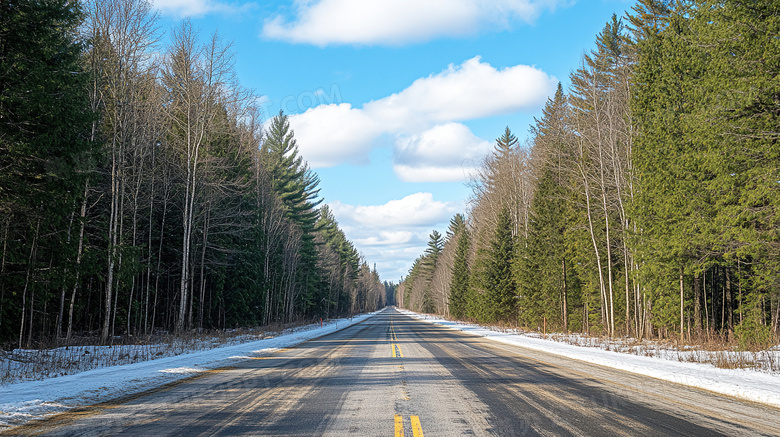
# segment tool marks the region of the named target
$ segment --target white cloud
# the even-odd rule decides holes
[[[153,5],[163,13],[177,17],[197,17],[212,13],[230,13],[234,14],[255,7],[254,3],[250,3],[239,6],[214,0],[152,0]]]
[[[302,114],[293,115],[289,117],[301,154],[313,168],[330,167],[345,162],[356,164],[362,164],[366,162],[375,138],[382,134],[383,128],[377,125],[377,121],[369,117],[364,111],[353,108],[347,103],[323,105],[308,110]]]
[[[425,250],[429,235],[435,228],[441,232],[445,230],[452,216],[463,209],[464,205],[434,200],[432,193],[415,193],[401,199],[393,200],[381,205],[350,205],[335,201],[328,205],[348,238],[360,248],[366,258],[375,262],[384,279],[396,281],[406,274],[412,260],[419,256]]]
[[[411,86],[398,93],[365,105],[364,110],[373,116],[402,127],[427,122],[460,121],[481,118],[524,110],[533,110],[538,108],[555,88],[558,81],[535,67],[519,65],[502,69],[497,69],[476,56],[457,66],[451,64],[443,72],[416,80]]]
[[[407,244],[399,245],[378,245],[361,247],[363,255],[369,260],[376,261],[377,267],[383,280],[388,280],[398,282],[400,278],[407,275],[414,259],[420,256],[426,249],[429,235],[433,228],[413,234],[412,239]],[[439,228],[440,231],[444,228]]]
[[[455,182],[467,180],[471,174],[471,168],[455,167],[415,166],[400,164],[394,164],[394,172],[401,181],[408,182]]]
[[[438,125],[420,134],[400,139],[397,144],[394,167],[395,173],[404,182],[444,182],[461,181],[469,177],[474,171],[481,157],[489,153],[492,148],[492,144],[477,137],[464,125],[457,123],[449,123]]]
[[[202,16],[210,10],[209,0],[153,0],[154,6],[162,12],[170,15],[181,16]]]
[[[471,120],[521,111],[533,111],[538,109],[555,89],[556,79],[533,67],[521,65],[498,69],[475,56],[459,65],[451,65],[443,71],[417,80],[404,90],[356,108],[347,103],[322,105],[290,117],[301,152],[313,168],[330,167],[346,162],[355,163],[366,162],[379,137],[387,135],[396,140],[396,171],[405,181],[464,180],[466,175],[462,168],[462,161],[484,151],[486,142],[473,135],[466,126],[452,122]],[[425,169],[426,177],[419,169]]]
[[[378,236],[369,236],[369,237],[356,240],[355,243],[362,247],[363,246],[378,246],[399,245],[403,245],[410,242],[415,235],[409,231],[380,231]]]
[[[339,222],[347,226],[354,224],[364,227],[375,227],[379,229],[396,228],[405,228],[421,226],[426,226],[448,220],[457,210],[453,204],[434,200],[432,193],[415,193],[398,200],[392,200],[383,205],[361,206],[349,205],[336,201],[329,205]]]
[[[280,15],[266,20],[262,34],[267,38],[323,46],[331,44],[375,44],[398,45],[429,40],[440,37],[457,37],[476,34],[481,31],[509,28],[514,21],[530,23],[545,9],[554,9],[560,0],[354,0],[295,0],[295,17],[292,22]]]

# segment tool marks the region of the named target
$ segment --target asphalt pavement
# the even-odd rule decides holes
[[[411,318],[390,308],[363,322],[343,330],[270,355],[247,360],[138,395],[65,413],[12,430],[23,435],[180,435],[191,437],[200,435],[343,436],[433,436],[484,435],[519,436],[529,435],[646,436],[780,435],[780,410],[768,406],[747,402],[701,390],[541,352],[503,344]]]

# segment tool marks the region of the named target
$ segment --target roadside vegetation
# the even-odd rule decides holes
[[[212,342],[209,332],[221,338],[234,328],[283,326],[371,311],[385,306],[385,288],[376,271],[356,250],[318,195],[319,179],[302,158],[285,113],[264,121],[257,94],[241,86],[236,77],[233,48],[216,34],[204,38],[186,19],[168,33],[168,44],[162,44],[157,15],[147,0],[38,0],[0,3],[0,350],[54,348],[65,346],[146,344],[146,355],[155,355],[158,340],[176,350],[180,344]],[[113,352],[117,362],[124,362],[122,348]]]
[[[204,331],[189,331],[183,334],[161,333],[142,338],[119,336],[115,339],[115,344],[106,346],[96,345],[93,337],[83,337],[73,338],[69,346],[59,346],[55,344],[33,349],[14,349],[10,351],[0,351],[0,386],[26,381],[42,380],[107,367],[131,364],[162,358],[236,345],[316,328],[338,322],[337,319],[311,324],[294,323],[290,324],[273,324],[262,327]]]
[[[508,127],[501,135],[473,181],[468,213],[454,216],[445,236],[434,230],[427,247],[397,289],[396,300],[402,308],[495,326],[518,327],[545,335],[562,332],[562,338],[601,338],[605,346],[631,349],[635,343],[640,354],[675,344],[682,361],[696,354],[727,368],[762,362],[761,352],[777,344],[780,333],[780,116],[777,103],[780,98],[780,6],[775,2],[741,0],[709,1],[639,0],[625,17],[612,16],[571,75],[570,89],[559,88],[530,129],[529,141],[521,143]],[[720,351],[747,351],[743,356]]]

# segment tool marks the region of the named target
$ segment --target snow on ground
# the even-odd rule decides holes
[[[747,369],[721,369],[708,364],[673,361],[659,357],[638,356],[596,348],[577,346],[516,333],[504,333],[491,330],[481,326],[455,322],[428,315],[423,315],[398,309],[400,312],[424,321],[454,329],[503,343],[551,353],[575,359],[707,390],[751,401],[768,404],[780,408],[780,375],[760,372]]]
[[[0,430],[32,420],[80,406],[89,405],[141,392],[212,369],[228,366],[251,357],[266,356],[280,349],[294,346],[311,339],[340,330],[364,320],[375,313],[332,321],[323,327],[318,324],[309,326],[275,337],[224,347],[118,366],[106,367],[38,381],[27,381],[0,386]]]

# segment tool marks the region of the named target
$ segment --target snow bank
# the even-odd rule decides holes
[[[720,369],[708,364],[679,362],[659,358],[639,356],[599,349],[571,345],[554,341],[531,337],[522,334],[497,332],[475,325],[466,324],[406,311],[398,310],[402,313],[427,322],[458,330],[499,342],[563,356],[595,364],[631,372],[739,398],[780,407],[780,376],[744,369]]]
[[[375,313],[333,321],[323,327],[318,324],[308,326],[280,336],[229,346],[119,366],[101,368],[45,380],[21,382],[0,387],[0,430],[7,427],[20,425],[28,421],[64,411],[74,407],[93,404],[137,393],[209,370],[232,365],[238,360],[267,355],[280,349],[297,345],[311,339],[334,332],[363,321]]]

